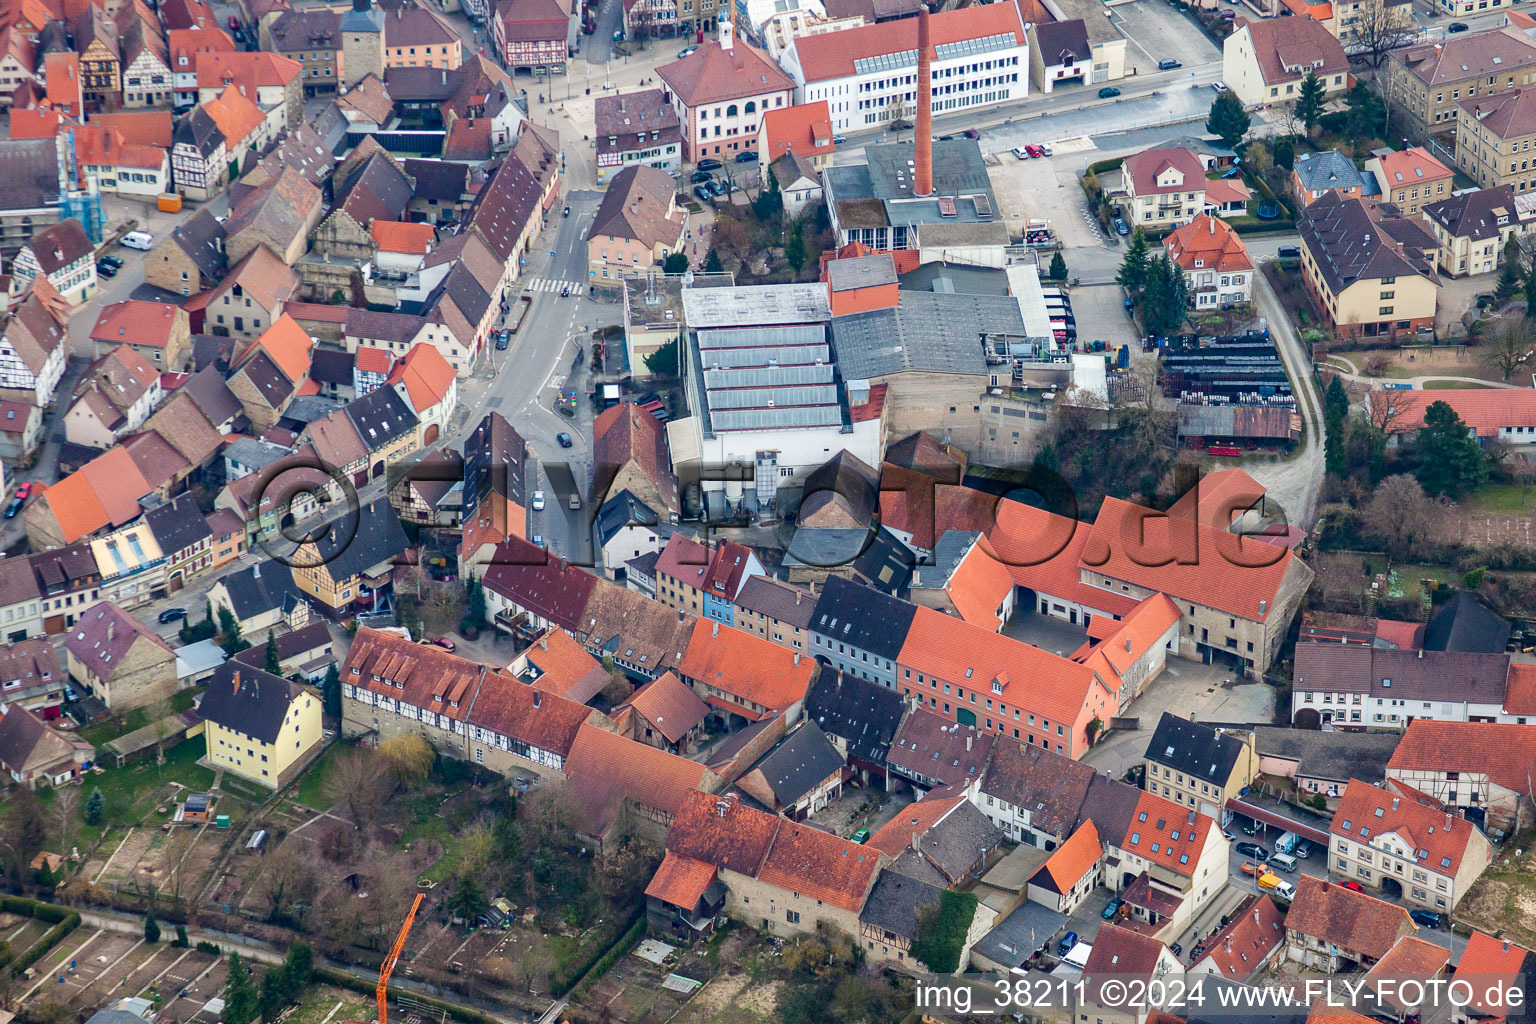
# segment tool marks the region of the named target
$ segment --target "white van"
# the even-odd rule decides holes
[[[133,231],[124,235],[119,242],[122,246],[142,251],[149,251],[153,248],[154,238],[149,232]]]
[[[1273,853],[1267,858],[1267,862],[1271,867],[1278,868],[1287,872],[1294,872],[1298,870],[1299,863],[1295,857],[1289,854],[1278,852]]]

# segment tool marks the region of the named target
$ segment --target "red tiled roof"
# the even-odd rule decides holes
[[[482,581],[486,588],[564,629],[576,630],[582,627],[585,608],[597,581],[596,577],[575,567],[518,537],[510,537],[496,547]]]
[[[386,375],[391,371],[393,364],[393,359],[387,351],[369,346],[360,346],[356,351],[354,365],[359,371]]]
[[[574,639],[558,628],[552,628],[530,646],[524,653],[529,662],[539,670],[540,676],[531,684],[537,689],[583,704],[603,689],[609,677],[600,664]]]
[[[870,850],[805,824],[785,820],[780,827],[758,876],[760,881],[854,912],[859,911],[879,869],[881,856],[878,851]]]
[[[451,654],[439,648],[414,643],[399,635],[362,626],[354,637],[340,672],[341,682],[459,721],[464,721],[471,705],[479,703],[477,696],[488,670],[483,666]]]
[[[1201,214],[1188,224],[1181,226],[1164,238],[1164,245],[1170,257],[1185,271],[1210,270],[1225,273],[1236,271],[1250,271],[1254,268],[1241,239],[1225,221],[1207,214]],[[1220,201],[1212,192],[1209,182],[1207,190],[1209,200]]]
[[[1366,974],[1363,980],[1369,986],[1374,979],[1429,979],[1438,976],[1448,965],[1451,955],[1451,949],[1416,937],[1403,937]],[[1399,987],[1395,983],[1379,992],[1380,997],[1390,1005],[1404,1011],[1411,1007],[1401,999]]]
[[[1429,391],[1409,390],[1373,390],[1368,394],[1373,422],[1383,422],[1387,410],[1391,410],[1389,428],[1392,433],[1412,432],[1422,427],[1424,411],[1434,402],[1445,402],[1481,437],[1496,436],[1500,427],[1536,427],[1536,389],[1496,389],[1488,390],[1467,388]]]
[[[632,403],[622,403],[607,410],[595,419],[592,430],[594,458],[595,494],[606,497],[608,487],[622,468],[632,462],[657,490],[670,509],[677,510],[678,506],[676,479],[671,470],[663,427],[656,418]]]
[[[707,714],[707,705],[672,672],[668,671],[638,690],[626,703],[661,732],[670,743],[676,743]]]
[[[696,623],[678,672],[683,676],[766,708],[758,717],[766,717],[768,712],[783,712],[796,702],[803,700],[816,664],[813,659],[748,633],[710,620],[700,619]],[[731,709],[743,714],[746,710],[731,704]]]
[[[579,728],[564,766],[573,799],[586,811],[593,825],[607,825],[616,798],[624,797],[642,806],[675,815],[690,791],[698,790],[712,780],[718,786],[721,780],[702,765],[587,723]]]
[[[252,97],[244,94],[233,84],[227,86],[219,96],[203,102],[204,111],[212,118],[232,150],[264,121],[264,116]],[[237,55],[233,54],[206,53],[199,56],[200,80],[202,63],[211,59]]]
[[[384,251],[423,255],[429,252],[436,239],[436,229],[430,224],[374,220],[370,225],[370,232],[379,249]]]
[[[1183,876],[1192,877],[1210,834],[1215,829],[1215,823],[1209,816],[1191,810],[1150,792],[1142,792],[1123,838],[1104,836],[1104,840],[1156,865]]]
[[[1244,981],[1274,949],[1285,941],[1283,917],[1275,903],[1265,894],[1252,897],[1232,914],[1227,925],[1205,944],[1206,951],[1201,960],[1210,959],[1220,975]]]
[[[994,524],[984,539],[985,548],[1007,568],[1017,584],[1045,594],[1056,596],[1114,615],[1127,615],[1137,602],[1125,594],[1090,586],[1083,582],[1081,575],[1083,553],[1094,530],[1093,526],[1014,501],[1004,500],[997,505]]]
[[[1136,606],[1121,622],[1107,621],[1101,616],[1094,619],[1092,625],[1111,632],[1103,641],[1091,645],[1084,656],[1073,658],[1098,671],[1100,676],[1114,690],[1118,690],[1122,677],[1180,621],[1181,611],[1165,594],[1158,593],[1149,597]]]
[[[1536,665],[1512,663],[1509,668],[1504,708],[1506,713],[1517,715],[1536,715]]]
[[[1093,689],[1094,670],[1032,646],[925,607],[918,607],[898,660],[901,666],[962,687],[995,700],[1033,712],[1069,727],[1076,722]],[[1000,692],[992,683],[1001,683]]]
[[[855,75],[855,61],[917,50],[917,21],[911,17],[822,34],[798,37],[796,44],[805,81],[812,82]],[[935,47],[1009,33],[1013,34],[1017,45],[1025,45],[1025,33],[1017,8],[1012,4],[994,4],[936,13],[930,17],[931,44]]]
[[[711,795],[698,791],[686,793],[675,813],[665,842],[668,851],[707,862],[737,873],[755,877],[763,864],[782,821],[780,817],[742,804],[737,794]]]
[[[91,333],[91,339],[97,342],[162,347],[169,344],[178,315],[185,316],[178,307],[156,302],[137,300],[128,300],[104,307]]]
[[[1377,959],[1386,954],[1400,936],[1414,934],[1417,930],[1404,908],[1331,883],[1327,879],[1303,874],[1296,880],[1297,893],[1287,914],[1286,928]]]
[[[688,107],[775,92],[791,92],[796,85],[772,59],[753,46],[736,38],[730,51],[723,49],[717,40],[706,41],[687,57],[662,66],[656,73]]]
[[[583,705],[552,694],[542,694],[534,688],[502,673],[488,670],[467,720],[471,724],[568,758],[572,752],[578,731],[594,712]]]
[[[945,591],[963,620],[991,630],[998,630],[1004,624],[999,612],[1003,602],[1012,592],[1015,582],[1008,569],[978,544],[973,544],[949,578]],[[1101,620],[1097,618],[1092,621],[1096,624]]]
[[[1416,719],[1411,722],[1387,765],[1388,771],[1447,771],[1486,774],[1490,781],[1521,794],[1533,796],[1531,766],[1536,764],[1536,726],[1477,722],[1434,721],[1427,719]],[[1535,674],[1536,666],[1518,666]],[[1468,833],[1465,827],[1461,831],[1463,838]],[[1516,667],[1511,665],[1511,679]]]
[[[1456,967],[1455,976],[1469,982],[1474,990],[1471,1005],[1501,1021],[1513,1007],[1497,1005],[1484,998],[1494,978],[1502,979],[1508,985],[1517,979],[1527,958],[1533,956],[1531,952],[1509,941],[1495,938],[1479,931],[1473,931]]]
[[[1305,76],[1302,70],[1287,70],[1293,68],[1315,68],[1318,77],[1348,71],[1349,63],[1341,44],[1323,25],[1306,17],[1290,17],[1247,21],[1238,31],[1247,30],[1261,75],[1267,85],[1298,80]]]
[[[433,345],[424,342],[417,344],[396,363],[387,381],[392,385],[404,383],[413,411],[421,414],[443,402],[453,389],[457,374],[441,354]]]
[[[801,157],[811,157],[833,152],[835,148],[828,102],[823,100],[812,103],[774,109],[765,113],[759,131],[766,145],[767,154],[765,158],[770,163],[791,150]]]
[[[924,834],[963,800],[964,795],[941,799],[929,799],[916,801],[900,811],[870,837],[864,845],[882,852],[893,858],[899,857],[909,846],[913,837]]]
[[[1414,859],[1417,866],[1439,874],[1456,875],[1475,826],[1467,820],[1443,813],[1411,799],[1406,799],[1357,779],[1351,779],[1334,814],[1330,830],[1333,834],[1357,841],[1388,833],[1395,833],[1418,855]],[[1510,726],[1515,729],[1530,727]]]
[[[1170,521],[1163,515],[1114,497],[1105,498],[1081,559],[1088,571],[1141,586],[1262,623],[1274,609],[1281,584],[1295,557],[1290,551],[1196,524],[1194,559],[1182,561],[1173,557],[1177,546],[1170,538]]]
[[[1206,187],[1204,168],[1199,158],[1187,147],[1149,149],[1125,158],[1123,165],[1124,175],[1135,196],[1146,196],[1172,192],[1203,191]],[[1159,184],[1157,178],[1166,170],[1171,168],[1181,173],[1177,183]]]
[[[1073,833],[1047,860],[1040,868],[1035,877],[1045,874],[1058,894],[1067,894],[1088,873],[1093,870],[1104,852],[1092,819],[1083,822]]]
[[[696,906],[717,876],[716,866],[668,851],[645,891],[646,895],[675,906],[691,910]]]
[[[1400,151],[1392,151],[1376,156],[1382,171],[1381,179],[1378,183],[1385,191],[1406,185],[1417,185],[1423,182],[1453,177],[1453,172],[1437,160],[1425,148],[1416,146]],[[1513,18],[1514,14],[1510,12],[1507,16]]]

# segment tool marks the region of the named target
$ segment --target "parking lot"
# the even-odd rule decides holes
[[[1126,57],[1129,73],[1146,74],[1155,70],[1158,60],[1175,57],[1187,66],[1222,60],[1222,52],[1188,15],[1159,0],[1142,0],[1142,2],[1121,4],[1105,10],[1111,21],[1129,41]]]

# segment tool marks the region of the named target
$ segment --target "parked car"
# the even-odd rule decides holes
[[[1423,909],[1414,909],[1409,911],[1410,918],[1416,923],[1426,928],[1435,929],[1441,928],[1443,920],[1441,914]]]
[[[706,184],[702,183],[694,186],[693,193],[700,201],[707,203],[712,202],[714,196]]]
[[[969,139],[979,139],[979,131],[973,128],[969,128],[964,130],[962,134]]]
[[[35,486],[34,482],[24,482],[17,488],[16,497],[25,499],[30,496]]]
[[[1038,147],[1044,156],[1049,157],[1053,155],[1053,149],[1049,143],[1043,143]]]
[[[558,444],[563,448],[571,448],[573,443],[569,434],[565,432],[559,432],[556,438]]]
[[[1276,251],[1279,258],[1299,258],[1301,254],[1300,247],[1295,245],[1284,245],[1278,247]]]
[[[723,196],[727,194],[727,188],[723,183],[717,180],[712,180],[705,186],[715,197]]]
[[[692,184],[700,184],[708,182],[714,178],[712,172],[701,170],[697,170],[691,174],[690,180]]]
[[[1131,232],[1128,224],[1123,217],[1117,216],[1113,220],[1113,225],[1117,234],[1121,236],[1128,236]]]
[[[1267,861],[1269,852],[1266,848],[1259,844],[1251,842],[1242,842],[1237,844],[1234,848],[1239,855],[1256,858],[1262,861]]]
[[[1296,858],[1304,860],[1308,858],[1312,850],[1312,846],[1310,842],[1305,840],[1300,840],[1291,854]]]
[[[582,504],[580,494],[573,490],[568,498],[568,508],[571,510],[579,510]]]
[[[1447,26],[1447,34],[1453,34],[1468,31],[1469,25],[1459,22],[1454,22]]]
[[[21,512],[25,504],[25,499],[18,495],[14,497],[7,507],[5,513],[5,518],[9,519],[13,518]]]
[[[1158,69],[1164,71],[1178,69],[1182,67],[1182,62],[1173,58],[1166,58],[1158,61]]]
[[[1075,931],[1069,931],[1057,945],[1057,953],[1058,957],[1064,957],[1077,944],[1079,937]]]
[[[1169,946],[1169,950],[1177,957],[1182,956],[1182,945],[1176,942]]]
[[[107,264],[115,269],[121,269],[124,265],[124,261],[116,256],[111,255],[101,256],[98,262]]]
[[[544,545],[544,540],[541,534],[535,533],[531,539],[532,544],[536,547],[542,548]]]
[[[150,233],[141,231],[130,231],[120,239],[120,244],[126,247],[142,251],[148,251],[153,248],[154,240]]]
[[[98,276],[108,278],[116,277],[117,269],[108,264],[103,261],[98,261],[96,267]]]
[[[1115,896],[1105,908],[1101,915],[1103,920],[1109,921],[1113,919],[1124,902],[1121,897]]]
[[[456,650],[456,646],[455,642],[448,638],[444,637],[437,637],[432,640],[433,644],[447,651],[452,652]]]
[[[1227,92],[1229,88],[1224,81],[1217,81],[1211,84],[1213,89],[1218,94]]]
[[[541,511],[545,508],[546,502],[545,493],[541,490],[536,490],[534,493],[531,507],[533,511]]]
[[[497,350],[507,350],[510,340],[510,331],[506,330],[497,331],[495,346]]]
[[[1025,148],[1031,158],[1037,158],[1042,157],[1046,154],[1041,146],[1034,144],[1027,144]]]
[[[867,828],[861,828],[855,832],[851,838],[852,843],[863,844],[870,838],[870,830]]]
[[[1098,92],[1099,98],[1113,98],[1121,95],[1121,90],[1115,87],[1109,86],[1104,86]]]
[[[758,161],[760,155],[755,151],[748,150],[738,153],[734,158],[737,163],[749,163]]]
[[[1260,823],[1255,820],[1250,820],[1242,828],[1243,832],[1250,836],[1258,834],[1262,827]]]
[[[683,59],[693,54],[697,50],[697,46],[688,46],[678,52],[678,59]]]
[[[1347,880],[1336,883],[1341,887],[1348,889],[1355,892],[1363,892],[1362,886],[1357,882],[1351,880]]]
[[[847,142],[846,136],[840,135],[833,135],[833,143],[837,145],[843,144]]]
[[[238,17],[234,16],[229,16],[227,20],[228,27],[232,30],[238,31],[241,27],[241,23]]]
[[[1236,12],[1228,9],[1224,9],[1219,12],[1219,17],[1224,20],[1233,21],[1236,19]]]
[[[159,614],[158,618],[159,624],[166,624],[185,619],[187,614],[186,609],[181,607],[173,607],[162,610]]]
[[[704,171],[715,171],[723,169],[723,163],[717,159],[707,159],[699,161],[696,165],[696,169]]]
[[[1027,159],[1032,156],[1027,147],[1020,146],[1012,148],[1012,152],[1019,160]]]

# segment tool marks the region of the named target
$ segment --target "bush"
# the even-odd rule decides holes
[[[221,955],[221,949],[217,944],[204,940],[200,940],[195,947],[198,951],[217,956]]]
[[[12,972],[20,976],[81,923],[80,915],[72,910],[47,904],[35,903],[37,910],[48,910],[62,915],[58,922],[47,932],[22,956],[12,966]],[[30,915],[42,920],[52,919],[39,912]]]

